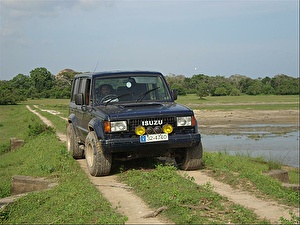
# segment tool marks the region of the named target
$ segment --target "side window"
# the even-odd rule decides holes
[[[82,78],[78,78],[73,81],[72,91],[71,100],[73,102],[75,102],[75,95],[81,93],[79,94],[83,94],[84,98],[84,104],[89,105],[90,97],[90,87],[91,81],[90,79]]]
[[[79,94],[79,87],[80,79],[75,79],[73,82],[71,97],[71,101],[74,102],[75,102],[75,96],[78,92]]]
[[[91,84],[91,80],[89,79],[86,80],[86,84],[85,95],[84,93],[85,97],[85,101],[86,105],[90,105],[90,93],[91,95],[90,91],[91,87],[90,89]]]
[[[91,83],[90,79],[85,78],[81,78],[83,79],[80,79],[79,88],[79,92],[77,93],[83,94],[84,99],[84,103],[85,105],[89,105],[90,93],[90,83]]]

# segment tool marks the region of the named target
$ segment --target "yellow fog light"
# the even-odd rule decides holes
[[[141,136],[141,135],[145,134],[146,130],[143,126],[138,126],[135,128],[135,132],[136,134]]]
[[[164,125],[162,129],[164,133],[170,134],[171,132],[172,134],[173,129],[172,125],[168,124]]]

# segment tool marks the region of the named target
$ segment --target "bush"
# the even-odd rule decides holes
[[[55,133],[55,129],[54,128],[49,126],[45,124],[39,123],[38,122],[34,124],[29,124],[28,129],[29,127],[29,136],[37,136],[45,132],[48,133]]]

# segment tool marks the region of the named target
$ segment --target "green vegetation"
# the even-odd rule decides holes
[[[47,98],[62,99],[66,99],[70,98],[71,84],[73,77],[79,73],[72,70],[65,70],[61,72],[56,76],[52,75],[46,68],[40,67],[30,71],[30,76],[25,75],[21,74],[16,75],[13,79],[8,81],[4,80],[0,80],[0,105],[16,104],[29,98],[32,99]]]
[[[212,187],[209,182],[204,185],[197,185],[193,182],[193,178],[188,176],[184,177],[178,175],[176,168],[172,166],[165,166],[159,165],[153,170],[130,170],[119,175],[121,180],[134,188],[135,192],[140,196],[153,208],[159,208],[163,206],[168,207],[162,214],[177,224],[218,224],[233,223],[237,224],[248,223],[267,223],[267,221],[259,220],[253,212],[239,205],[231,203],[225,198],[214,192]]]
[[[248,95],[252,96],[261,95],[299,95],[299,79],[282,74],[277,75],[272,78],[268,77],[255,79],[240,75],[233,75],[228,78],[221,76],[209,76],[202,74],[195,74],[191,78],[180,75],[172,75],[166,76],[166,79],[172,89],[177,89],[180,96],[183,96],[187,94],[194,94],[202,99],[208,96],[233,96]],[[78,72],[68,69],[61,71],[58,75],[54,76],[45,67],[41,67],[30,70],[30,75],[18,74],[13,79],[8,81],[4,80],[0,80],[0,105],[16,104],[27,99],[37,99],[41,98],[60,99],[69,99],[70,97],[71,84],[74,77]]]
[[[275,179],[274,179],[263,174],[265,172],[271,169],[281,169],[281,165],[278,163],[270,162],[266,162],[262,159],[236,155],[237,156],[231,156],[225,153],[216,153],[204,152],[204,159],[205,167],[211,171],[210,175],[211,175],[216,179],[229,184],[235,187],[242,187],[248,191],[254,191],[258,195],[263,196],[267,196],[289,205],[298,206],[300,197],[298,192],[282,187],[281,183]],[[295,183],[299,182],[299,178],[294,181],[295,177],[290,179]],[[295,169],[292,173],[298,173],[298,177],[300,172]]]
[[[19,105],[15,105],[17,106],[0,106],[0,112],[1,110],[0,117],[0,154],[9,151],[10,145],[10,138],[14,137],[19,139],[23,139],[27,140],[29,138],[28,133],[28,129],[29,124],[33,124],[38,121],[39,121],[39,118],[38,118],[31,113],[25,106]]]
[[[29,100],[18,105],[10,106],[0,106],[0,180],[0,197],[10,196],[10,182],[13,175],[41,176],[51,179],[60,184],[50,190],[32,193],[15,201],[0,212],[0,224],[16,223],[45,223],[49,224],[74,223],[78,224],[97,223],[122,223],[127,219],[117,213],[90,182],[76,161],[68,154],[64,143],[59,142],[52,129],[42,124],[39,118],[26,108],[26,104],[52,121],[57,131],[65,132],[65,120],[42,110],[54,110],[60,112],[62,117],[68,117],[67,109],[68,100],[39,99],[41,100]],[[239,205],[233,204],[223,197],[214,192],[210,183],[200,186],[195,184],[192,177],[183,177],[179,175],[177,169],[172,166],[163,166],[153,161],[149,162],[146,161],[147,165],[133,167],[131,162],[127,165],[131,165],[130,169],[126,170],[125,163],[114,168],[115,172],[120,170],[119,179],[131,186],[154,210],[165,205],[168,208],[161,213],[175,223],[220,223],[267,223],[267,221],[258,219],[254,213]],[[216,179],[234,186],[251,192],[260,197],[274,199],[287,205],[298,206],[299,198],[299,192],[294,192],[281,186],[279,182],[262,174],[270,169],[279,169],[283,166],[275,162],[266,162],[260,158],[252,158],[245,156],[231,156],[227,154],[204,152],[204,159],[205,169]],[[280,108],[287,102],[298,104],[300,96],[245,96],[207,97],[202,101],[195,95],[179,96],[178,102],[197,103],[214,106],[217,110],[220,105],[230,105],[231,109],[236,109],[234,103],[242,105],[259,103],[267,108],[270,102],[274,102],[275,108]],[[9,152],[9,137],[25,139],[25,145],[16,151]],[[299,170],[288,168],[291,183],[299,183]],[[281,223],[286,224],[299,223],[299,219],[292,214],[292,219],[281,218]],[[33,105],[38,105],[40,109],[33,107]]]
[[[27,138],[24,146],[15,151],[5,153],[1,155],[0,168],[0,197],[5,197],[10,195],[10,184],[12,175],[22,175],[44,177],[51,179],[59,184],[59,185],[49,190],[31,193],[19,199],[0,212],[0,222],[5,224],[10,223],[14,224],[27,223],[32,224],[37,222],[43,224],[63,223],[78,224],[96,223],[100,224],[107,223],[117,223],[122,224],[127,219],[113,211],[110,205],[99,192],[90,182],[87,177],[78,164],[68,153],[64,144],[58,140],[52,129],[42,124],[36,116],[32,114],[33,119],[28,120],[25,106],[6,106],[12,109],[17,107],[22,113],[18,114],[18,118],[25,124],[22,126],[29,128],[19,131],[20,136]],[[18,133],[19,126],[7,126],[4,119],[0,132],[1,136],[8,130]],[[10,119],[6,116],[6,120]]]
[[[22,102],[21,103],[21,104],[33,106],[34,105],[36,105],[46,110],[52,110],[59,111],[61,114],[61,116],[66,117],[68,116],[68,105],[70,100],[68,99],[48,99],[42,98],[40,99],[32,99]]]
[[[299,77],[295,78],[282,74],[277,75],[272,78],[268,77],[255,79],[240,75],[233,75],[226,79],[224,76],[207,76],[203,74],[199,74],[191,77],[192,78],[187,78],[182,75],[171,75],[166,77],[168,82],[172,89],[177,89],[179,94],[180,95],[191,94],[195,94],[201,98],[208,96],[238,96],[243,94],[252,95],[267,95],[271,94],[280,95],[294,95],[299,94]]]
[[[177,102],[188,106],[193,109],[212,110],[238,110],[236,109],[243,110],[285,110],[292,109],[296,110],[299,109],[299,95],[262,95],[252,96],[248,95],[234,96],[209,96],[201,99],[194,94],[189,94],[184,96],[179,96]]]

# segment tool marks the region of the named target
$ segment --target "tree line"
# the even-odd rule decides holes
[[[195,75],[190,78],[188,78],[182,75],[173,75],[165,76],[172,90],[177,88],[179,95],[195,94],[201,98],[208,96],[237,96],[245,94],[250,95],[299,95],[299,83],[300,79],[292,77],[282,74],[277,75],[272,78],[268,77],[263,78],[253,79],[243,75],[233,75],[226,79],[224,76],[209,76],[202,74]]]
[[[254,79],[241,75],[233,75],[228,78],[221,76],[209,76],[202,74],[195,75],[190,78],[183,75],[177,75],[171,74],[166,76],[166,79],[171,89],[178,89],[178,95],[195,94],[201,98],[208,96],[236,96],[245,94],[250,95],[267,95],[271,94],[280,95],[299,95],[299,79],[282,74],[277,75],[272,78],[269,77]],[[44,67],[39,67],[30,71],[30,75],[19,74],[10,80],[0,80],[0,105],[11,104],[16,104],[21,101],[24,101],[28,99],[48,98],[65,99],[70,98],[71,87],[71,83],[75,75],[81,73],[70,69],[66,69],[61,71],[55,76],[52,74]]]
[[[31,99],[48,98],[65,99],[70,98],[71,86],[72,81],[75,75],[79,73],[69,69],[61,70],[58,75],[55,76],[49,72],[46,68],[40,67],[30,71],[30,75],[18,74],[12,79],[7,81],[5,80],[0,80],[0,105],[9,104],[17,104],[18,102],[27,100],[29,98]]]

